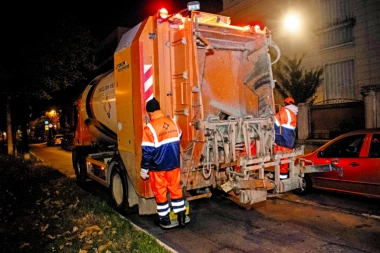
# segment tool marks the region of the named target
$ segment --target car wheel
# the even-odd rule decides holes
[[[110,190],[113,206],[119,211],[123,211],[127,209],[128,207],[128,186],[124,174],[119,166],[120,165],[115,165],[112,169],[111,177]]]
[[[305,195],[310,193],[312,189],[312,182],[309,175],[305,174],[305,175],[302,179],[301,187],[297,189],[296,188],[293,192],[298,195]]]
[[[86,182],[87,178],[87,173],[86,169],[85,158],[81,155],[80,155],[76,152],[72,152],[72,163],[75,173],[77,181],[78,184],[82,184]]]

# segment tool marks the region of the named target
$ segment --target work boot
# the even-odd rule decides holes
[[[185,227],[186,225],[186,215],[185,211],[180,211],[182,212],[177,213],[178,221],[180,227]]]
[[[171,226],[171,222],[169,216],[170,215],[165,215],[167,216],[159,216],[154,220],[154,224],[161,227],[166,228],[172,227]]]

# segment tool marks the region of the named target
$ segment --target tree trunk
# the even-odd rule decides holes
[[[11,114],[10,103],[11,99],[10,96],[8,96],[6,102],[6,117],[7,135],[7,140],[8,154],[11,155],[12,155],[14,151],[13,148],[13,140],[12,127],[11,118],[12,120]]]
[[[19,103],[21,110],[18,115],[21,115],[20,121],[21,125],[22,140],[21,141],[21,150],[24,160],[29,160],[30,158],[28,135],[27,129],[28,129],[29,118],[29,114],[28,105],[23,99],[20,99]]]
[[[22,152],[24,160],[30,160],[30,154],[28,137],[27,128],[27,124],[25,122],[26,119],[23,119],[21,127],[22,135]]]

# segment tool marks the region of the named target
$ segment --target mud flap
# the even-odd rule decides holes
[[[142,215],[146,215],[155,214],[157,211],[157,205],[155,199],[156,198],[143,198],[139,196],[138,198],[139,214]]]

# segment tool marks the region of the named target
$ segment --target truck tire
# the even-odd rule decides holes
[[[303,196],[309,194],[312,190],[312,182],[309,176],[310,175],[305,174],[305,175],[302,179],[302,183],[301,188],[296,189],[293,191],[295,194]]]
[[[113,205],[117,211],[122,212],[123,212],[128,209],[129,205],[128,204],[128,186],[125,175],[119,165],[116,164],[112,169],[110,184],[110,192],[112,200]]]
[[[72,156],[72,163],[76,177],[77,184],[80,185],[86,182],[87,178],[87,173],[86,169],[85,158],[74,150],[73,149]]]

